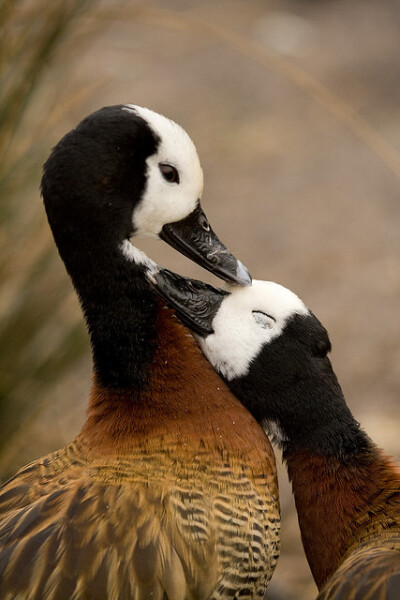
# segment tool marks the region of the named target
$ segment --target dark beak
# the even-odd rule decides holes
[[[214,274],[224,280],[245,286],[251,285],[252,281],[250,274],[244,265],[231,254],[214,233],[199,204],[196,209],[185,218],[180,221],[164,225],[159,235],[166,242],[186,256]]]
[[[178,317],[189,329],[201,336],[205,337],[213,332],[212,323],[223,299],[229,293],[197,280],[182,277],[162,267],[158,267],[147,271],[146,276],[148,280],[161,297],[175,310]]]

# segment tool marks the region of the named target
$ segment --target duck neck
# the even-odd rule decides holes
[[[155,322],[157,337],[157,345],[147,370],[151,373],[148,384],[140,389],[121,390],[103,386],[95,374],[91,391],[86,421],[79,436],[79,441],[89,448],[91,455],[122,455],[136,450],[167,453],[177,460],[200,453],[230,461],[240,460],[240,464],[250,464],[254,476],[271,471],[274,460],[269,441],[255,419],[231,393],[202,354],[193,337],[175,317],[173,312],[157,299]],[[270,486],[275,490],[275,482],[271,476]]]
[[[375,446],[351,415],[343,400],[344,418],[332,418],[328,415],[307,442],[303,438],[285,440],[283,453],[292,485],[304,549],[315,581],[320,588],[335,571],[349,547],[361,540],[367,529],[376,531],[398,525],[400,521],[394,517],[400,513],[400,477],[389,461]],[[390,504],[397,505],[397,509],[390,514]]]
[[[156,342],[155,317],[156,309],[156,301],[144,277],[144,268],[140,261],[135,262],[135,257],[142,254],[132,246],[127,238],[111,236],[101,228],[97,231],[92,222],[90,237],[87,231],[81,232],[77,229],[70,231],[68,236],[58,236],[57,243],[60,254],[72,279],[83,311],[91,341],[94,374],[101,385],[115,389],[134,389],[139,390],[146,386],[149,375],[149,369],[145,367],[150,364],[154,353]]]

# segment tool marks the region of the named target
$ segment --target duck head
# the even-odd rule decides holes
[[[229,286],[224,291],[198,281],[183,278],[160,267],[154,267],[148,271],[147,277],[157,291],[176,311],[177,316],[192,330],[204,354],[235,395],[282,447],[311,447],[321,452],[336,452],[341,433],[347,427],[354,430],[354,435],[345,437],[340,452],[349,452],[356,441],[357,427],[345,403],[342,392],[328,357],[331,346],[327,331],[296,294],[277,283],[253,280],[252,287]]]
[[[176,123],[148,109],[132,105],[118,105],[103,108],[87,117],[56,145],[44,167],[42,191],[47,214],[58,248],[67,266],[73,255],[73,246],[93,251],[95,239],[98,252],[105,252],[106,247],[125,247],[131,236],[146,236],[159,237],[202,266],[223,279],[243,285],[251,285],[251,277],[243,264],[232,256],[214,233],[200,205],[203,186],[203,175],[196,149],[188,134]]]

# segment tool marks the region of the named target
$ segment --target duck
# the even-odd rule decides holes
[[[154,264],[146,276],[153,286],[175,309],[178,316],[192,331],[204,354],[235,396],[241,401],[280,448],[291,481],[305,553],[319,591],[318,600],[400,600],[400,471],[364,431],[349,409],[329,357],[331,344],[327,330],[296,294],[275,282],[253,281],[252,288],[237,288],[217,289],[198,281],[187,280]]]
[[[151,236],[160,238],[219,277],[243,286],[251,285],[251,274],[218,239],[200,205],[204,178],[196,149],[188,134],[173,121],[149,109],[129,104],[104,107],[85,118],[54,147],[44,167],[41,189],[48,220],[59,253],[77,293],[86,323],[92,348],[93,372],[86,419],[77,437],[66,446],[23,467],[0,488],[0,597],[4,600],[198,600],[233,598],[262,598],[279,555],[279,501],[274,457],[270,441],[255,419],[232,394],[202,354],[193,338],[151,287],[145,276],[153,262],[131,242],[133,237]]]

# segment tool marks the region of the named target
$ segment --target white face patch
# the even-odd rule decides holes
[[[228,380],[236,378],[247,374],[251,361],[257,357],[264,345],[269,343],[281,334],[288,319],[295,314],[308,315],[309,311],[302,301],[291,291],[276,283],[254,280],[251,287],[230,286],[227,290],[231,293],[224,298],[218,311],[212,323],[214,333],[204,338],[195,336],[199,343],[203,352],[214,368]]]
[[[157,153],[147,158],[147,181],[146,188],[141,201],[134,211],[132,218],[136,236],[157,236],[165,224],[176,222],[186,217],[196,208],[197,202],[201,197],[203,188],[203,174],[196,148],[188,135],[179,125],[163,116],[148,109],[133,105],[126,105],[124,110],[129,110],[134,112],[145,120],[153,131],[160,139]],[[176,168],[179,175],[179,183],[172,183],[165,180],[159,169],[159,163],[166,163]]]

